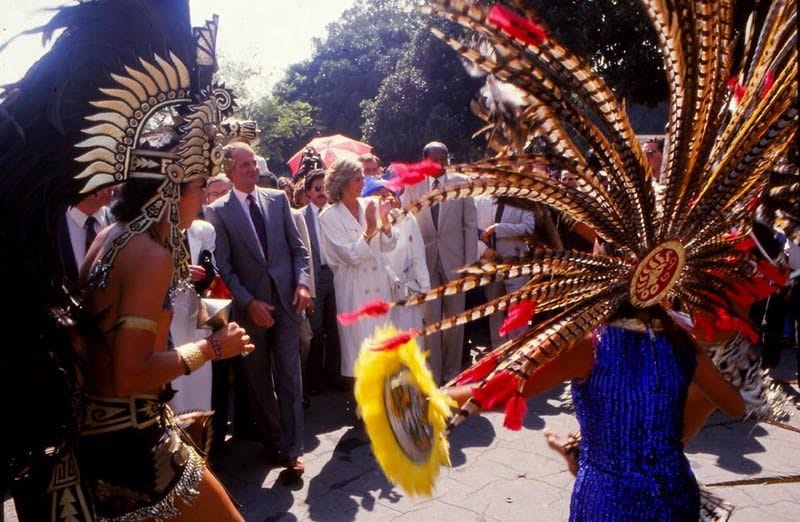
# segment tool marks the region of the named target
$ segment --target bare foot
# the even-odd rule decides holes
[[[573,475],[577,474],[578,465],[577,456],[577,437],[570,433],[567,442],[563,442],[559,436],[552,432],[546,430],[545,437],[549,447],[563,456],[569,470]]]

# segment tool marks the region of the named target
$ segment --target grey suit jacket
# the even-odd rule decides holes
[[[477,260],[477,242],[478,238],[475,203],[472,198],[466,198],[445,201],[439,204],[438,230],[434,225],[429,207],[423,210],[416,216],[425,247],[427,264],[430,272],[434,271],[437,258],[441,260],[442,266],[447,273],[448,281],[456,279],[456,270]],[[404,205],[418,200],[429,191],[427,180],[406,189],[401,199]],[[456,174],[445,174],[439,179],[446,187],[467,181],[466,177]]]
[[[219,199],[205,209],[206,218],[216,229],[216,261],[222,277],[234,295],[234,310],[238,319],[248,319],[245,308],[254,298],[276,306],[282,306],[288,316],[299,322],[300,316],[295,314],[292,302],[297,284],[309,287],[309,256],[291,216],[289,204],[284,192],[279,190],[256,188],[257,200],[264,216],[267,233],[267,259],[265,259],[258,240],[254,234],[250,216],[237,199],[233,191],[226,197]],[[271,302],[274,282],[281,303]]]
[[[309,237],[314,276],[316,281],[319,281],[321,268],[320,261],[320,242],[321,238],[317,237],[315,223],[314,219],[319,219],[318,214],[315,218],[314,214],[316,210],[316,208],[311,202],[300,210],[304,217],[307,227]]]
[[[297,209],[291,208],[290,210],[292,218],[297,229],[301,240],[309,255],[309,266],[315,266],[319,264],[318,260],[315,260],[312,251],[308,229],[303,213]],[[312,298],[316,297],[316,280],[318,276],[315,271],[309,270],[310,275],[308,288]]]

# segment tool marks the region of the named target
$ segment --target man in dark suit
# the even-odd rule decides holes
[[[235,318],[249,333],[256,347],[254,352],[242,362],[256,420],[267,452],[298,474],[303,472],[303,430],[302,385],[299,351],[299,329],[302,311],[310,304],[309,281],[309,257],[291,217],[289,204],[283,191],[257,188],[259,174],[254,151],[246,144],[236,143],[225,147],[224,154],[227,175],[234,184],[230,195],[216,201],[206,209],[206,217],[214,226],[217,234],[215,255],[220,273],[234,297],[233,312]]]
[[[69,207],[63,219],[60,223],[59,246],[66,275],[73,284],[77,284],[80,270],[87,252],[94,239],[101,230],[113,222],[113,217],[108,206],[114,194],[114,186],[100,189],[85,196],[73,206]]]
[[[320,226],[319,215],[327,203],[327,197],[324,191],[325,170],[317,169],[308,173],[305,178],[305,188],[310,202],[302,210],[307,226],[311,246],[316,293],[313,313],[309,316],[313,333],[306,375],[307,379],[306,388],[312,396],[320,392],[324,372],[329,383],[335,386],[341,386],[340,365],[340,349],[337,323],[335,293],[332,270],[328,267],[326,258],[320,247]]]

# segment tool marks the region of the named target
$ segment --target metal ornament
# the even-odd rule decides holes
[[[685,252],[682,244],[677,241],[667,241],[655,247],[638,265],[631,280],[630,291],[630,300],[633,305],[642,308],[646,308],[662,301],[669,293],[679,278],[686,259]]]

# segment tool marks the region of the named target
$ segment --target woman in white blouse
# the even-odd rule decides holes
[[[394,224],[398,234],[398,240],[395,249],[384,254],[387,272],[392,283],[390,290],[391,300],[396,301],[402,300],[418,293],[430,290],[430,281],[425,252],[425,247],[417,221],[411,213],[399,218],[399,198],[388,188],[388,182],[381,179],[372,179],[366,183],[361,197],[371,197],[391,202],[393,207],[392,214],[398,217]],[[391,309],[390,316],[393,323],[399,330],[423,329],[423,305],[414,306],[397,306]]]
[[[353,312],[365,303],[376,299],[391,300],[390,284],[382,254],[393,250],[397,242],[397,231],[390,224],[387,218],[391,203],[359,198],[364,185],[362,167],[358,162],[344,159],[336,161],[325,173],[325,190],[331,204],[319,215],[322,235],[321,245],[326,259],[333,272],[337,312]],[[341,352],[341,374],[345,377],[353,377],[353,367],[363,340],[372,335],[376,327],[385,322],[384,318],[367,318],[348,326],[339,325]]]

